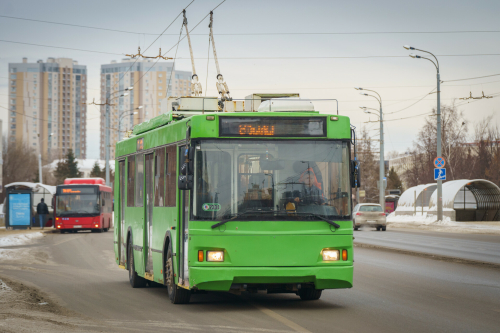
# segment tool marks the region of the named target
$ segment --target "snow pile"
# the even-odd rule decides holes
[[[34,239],[42,237],[44,235],[40,232],[34,232],[36,233],[19,234],[15,234],[2,237],[0,237],[0,247],[7,246],[11,246],[22,245],[27,243]]]
[[[457,222],[451,221],[450,217],[445,216],[443,221],[437,221],[437,216],[432,214],[423,213],[419,213],[412,215],[397,215],[393,212],[387,216],[387,224],[393,227],[417,227],[420,229],[455,232],[468,232],[472,231],[482,233],[480,232],[492,233],[500,233],[500,222]]]

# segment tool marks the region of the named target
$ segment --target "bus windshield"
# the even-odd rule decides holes
[[[56,216],[62,217],[79,216],[93,216],[101,214],[100,213],[99,196],[96,192],[92,194],[58,194],[56,202]]]
[[[219,220],[238,215],[238,219],[265,220],[291,220],[304,219],[318,215],[332,219],[349,219],[351,214],[350,181],[349,176],[350,144],[344,141],[290,140],[209,140],[196,143],[193,207],[193,218],[200,220]]]

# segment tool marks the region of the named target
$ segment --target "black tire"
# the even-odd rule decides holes
[[[186,289],[181,288],[175,284],[173,263],[171,246],[169,246],[166,259],[165,266],[165,275],[167,288],[170,301],[174,304],[185,304],[189,303],[191,295],[191,291]]]
[[[141,288],[146,287],[147,281],[147,280],[139,276],[135,270],[135,265],[134,261],[133,250],[131,244],[129,244],[128,247],[128,256],[127,256],[129,272],[129,281],[132,287],[135,288]]]
[[[384,227],[381,227],[382,231],[386,231],[386,226],[382,226]]]
[[[381,227],[376,227],[376,230],[379,231],[380,231]]]
[[[317,289],[308,288],[306,289],[300,289],[298,293],[299,297],[300,295],[301,300],[317,300],[321,297],[322,291]]]

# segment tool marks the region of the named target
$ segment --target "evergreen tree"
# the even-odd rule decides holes
[[[102,177],[102,172],[98,163],[97,160],[96,161],[90,173],[90,177]]]
[[[56,179],[56,184],[62,184],[66,178],[80,178],[82,175],[78,168],[78,164],[72,150],[70,148],[65,159],[62,161],[58,161],[56,169],[54,172],[54,176]]]
[[[395,170],[394,171],[394,167],[391,167],[387,178],[387,188],[390,189],[399,189],[403,194],[403,185],[401,180],[399,176]]]

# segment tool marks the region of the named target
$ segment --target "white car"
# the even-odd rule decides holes
[[[355,206],[353,213],[353,229],[357,231],[360,227],[365,226],[375,227],[379,231],[386,231],[386,215],[382,208],[380,204],[372,203],[363,203]]]

